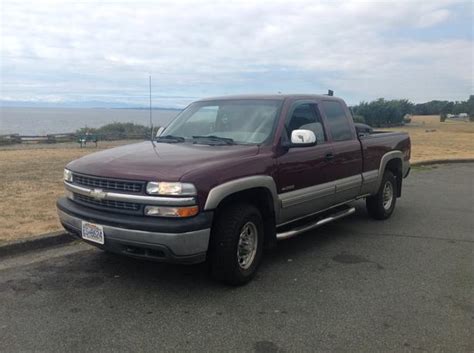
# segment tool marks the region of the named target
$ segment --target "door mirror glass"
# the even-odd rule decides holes
[[[295,146],[296,147],[300,146],[302,147],[307,146],[311,146],[316,144],[316,137],[313,131],[309,130],[301,129],[296,129],[291,132],[291,144]]]

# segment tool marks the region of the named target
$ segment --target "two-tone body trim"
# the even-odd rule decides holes
[[[362,182],[362,175],[358,174],[356,175],[341,179],[335,181],[336,189],[336,193],[337,193],[353,189],[358,189],[360,186]]]
[[[328,183],[321,184],[284,193],[279,195],[281,206],[284,209],[288,208],[317,199],[331,195],[334,195],[336,188],[336,182],[330,182]]]
[[[389,161],[395,159],[399,159],[401,163],[402,167],[402,176],[404,177],[407,175],[410,168],[410,164],[409,160],[405,160],[403,152],[399,150],[395,150],[387,153],[383,155],[380,162],[379,171],[376,187],[373,193],[376,193],[380,186],[382,182],[384,172]]]
[[[327,209],[336,204],[355,199],[360,193],[362,181],[362,177],[360,174],[333,181],[288,192],[278,195],[281,205],[281,216],[278,220],[279,225],[287,223],[302,218],[309,214],[316,213],[322,210]]]
[[[380,170],[377,169],[373,170],[362,173],[362,182],[360,194],[370,194],[376,192],[378,183],[379,171]]]
[[[277,195],[275,180],[270,176],[265,176],[261,175],[242,178],[224,183],[215,187],[210,191],[205,205],[204,210],[211,210],[217,208],[220,202],[226,197],[237,192],[259,187],[266,188],[271,194],[273,198],[274,208],[278,227],[305,217],[309,214],[316,214],[323,210],[331,209],[334,205],[339,205],[376,193],[379,187],[386,166],[389,161],[396,158],[401,160],[403,164],[403,173],[405,174],[409,167],[409,162],[403,162],[403,155],[401,151],[396,150],[388,153],[383,156],[381,160],[379,169],[368,171],[360,174],[329,182],[283,193]]]
[[[279,197],[281,202],[282,208],[286,208],[290,207],[324,197],[348,191],[351,191],[357,194],[363,179],[361,175],[356,175],[325,183],[280,194]]]
[[[267,189],[271,194],[273,201],[273,205],[275,214],[278,220],[280,208],[276,186],[274,179],[270,176],[260,175],[245,177],[227,182],[212,188],[209,193],[203,210],[212,210],[216,208],[222,200],[223,200],[228,196],[238,192],[254,188],[259,188],[259,187]]]

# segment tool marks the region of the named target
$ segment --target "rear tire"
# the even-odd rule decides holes
[[[262,217],[259,211],[254,205],[242,203],[227,207],[219,213],[213,227],[210,245],[210,268],[212,277],[217,280],[232,285],[242,285],[250,281],[254,276],[261,261],[263,249],[264,235],[264,230]]]
[[[395,208],[397,196],[397,183],[396,178],[390,170],[385,170],[383,177],[382,182],[378,191],[375,195],[371,196],[366,199],[366,204],[367,210],[370,216],[375,219],[380,220],[388,219],[392,214]]]

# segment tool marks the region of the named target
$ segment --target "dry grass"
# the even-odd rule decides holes
[[[19,145],[0,148],[0,230],[0,242],[13,239],[26,237],[61,229],[56,213],[55,204],[57,198],[63,194],[62,177],[64,167],[69,161],[99,150],[131,142],[132,141],[100,142],[98,148],[90,147],[79,149],[77,143],[49,145]]]
[[[411,162],[424,161],[438,159],[455,159],[474,158],[474,123],[459,121],[448,121],[441,123],[438,116],[414,116],[411,123],[402,127],[392,128],[387,130],[400,131],[405,131],[409,133],[412,144],[412,155]]]
[[[75,142],[70,144],[44,145],[19,145],[0,148],[0,230],[0,242],[12,239],[21,238],[60,229],[60,225],[56,216],[55,202],[58,197],[63,194],[62,177],[62,172],[65,165],[72,160],[96,151],[92,146],[81,150]],[[390,129],[408,131],[412,140],[412,161],[457,158],[474,158],[474,123],[460,122],[451,122],[439,123],[439,116],[416,116],[410,125],[404,127]],[[130,142],[123,142],[99,143],[99,150]],[[432,132],[426,132],[426,130],[437,130]]]

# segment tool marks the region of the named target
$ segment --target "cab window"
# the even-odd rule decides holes
[[[326,136],[322,122],[317,110],[316,104],[312,103],[298,103],[294,108],[289,120],[287,124],[287,128],[288,138],[290,138],[293,130],[301,129],[310,130],[315,134],[317,143],[322,143],[326,141]]]
[[[351,128],[348,117],[346,115],[342,105],[336,101],[323,101],[322,106],[324,113],[327,119],[328,127],[330,131],[333,141],[344,141],[353,139],[353,136]]]

